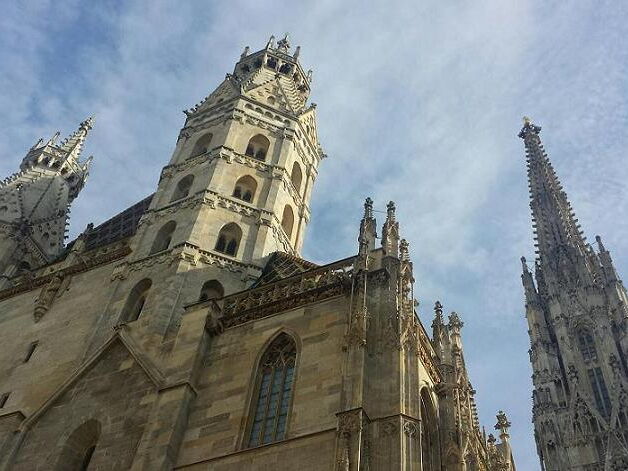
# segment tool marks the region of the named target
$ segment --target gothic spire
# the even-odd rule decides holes
[[[358,241],[359,244],[358,259],[359,268],[364,269],[367,267],[368,255],[375,247],[376,231],[376,221],[373,215],[373,202],[370,197],[365,199],[364,208],[364,213],[360,225]]]
[[[526,151],[527,167],[533,224],[535,235],[538,257],[542,260],[550,256],[559,246],[571,246],[583,255],[587,255],[587,245],[576,219],[574,213],[549,159],[544,149],[539,135],[541,127],[533,124],[529,118],[524,118],[524,125],[518,136],[523,139]]]
[[[382,246],[386,255],[398,257],[399,235],[399,224],[396,220],[395,213],[395,203],[391,200],[387,206],[387,216],[382,231]]]

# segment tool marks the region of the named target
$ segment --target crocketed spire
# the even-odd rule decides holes
[[[587,245],[563,188],[545,152],[539,135],[541,127],[533,124],[529,118],[524,118],[524,125],[518,136],[524,140],[526,152],[527,167],[533,224],[539,260],[547,257],[554,252],[556,248],[562,245],[568,245],[574,247],[583,255],[587,253]]]

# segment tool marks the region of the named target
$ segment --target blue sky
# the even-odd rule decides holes
[[[72,132],[80,121],[94,112],[98,118],[85,151],[96,156],[89,182],[72,208],[71,235],[81,231],[88,222],[101,222],[154,190],[161,167],[167,163],[184,118],[181,111],[202,99],[230,72],[243,47],[262,48],[270,35],[291,32],[292,43],[302,45],[301,63],[314,70],[313,99],[318,105],[320,138],[329,157],[322,163],[312,202],[313,212],[303,256],[317,262],[328,262],[354,253],[362,200],[369,195],[381,211],[388,200],[396,201],[402,234],[410,243],[422,320],[429,326],[435,299],[462,315],[466,358],[478,396],[481,421],[492,429],[497,409],[506,409],[513,423],[512,440],[520,469],[538,469],[530,422],[531,373],[520,277],[520,255],[533,256],[523,145],[516,135],[526,114],[543,126],[543,140],[588,237],[601,234],[621,273],[628,273],[627,200],[628,48],[628,4],[614,1],[488,1],[466,2],[420,1],[183,2],[153,0],[149,2],[5,2],[0,27],[0,176],[15,172],[26,150],[40,137]]]

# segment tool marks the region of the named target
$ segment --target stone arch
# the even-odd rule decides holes
[[[101,430],[101,423],[94,419],[89,419],[77,428],[69,435],[64,444],[62,450],[55,467],[55,471],[84,471],[88,469],[91,460],[96,449]]]
[[[205,133],[197,139],[190,155],[192,157],[198,156],[204,154],[209,151],[209,147],[213,138],[213,133]]]
[[[250,139],[245,150],[245,154],[258,160],[264,161],[265,160],[270,146],[270,142],[268,138],[261,134],[257,134]]]
[[[150,289],[152,285],[152,280],[145,278],[136,284],[129,294],[122,314],[121,320],[124,322],[131,322],[137,320],[141,314],[144,307]]]
[[[430,395],[427,387],[423,387],[420,392],[421,435],[421,459],[423,471],[435,471],[441,468],[439,463],[440,453],[439,433],[438,418],[435,405]]]
[[[242,230],[236,223],[229,223],[222,227],[218,236],[215,248],[216,251],[236,257],[242,236]]]
[[[292,209],[290,205],[285,205],[282,216],[281,225],[288,238],[291,239],[292,235],[293,228],[294,222],[294,214]]]
[[[293,185],[297,191],[298,194],[301,194],[302,177],[302,173],[301,168],[298,162],[294,162],[293,165],[291,173],[291,181]]]
[[[177,184],[171,198],[171,202],[184,198],[188,196],[192,186],[194,179],[194,175],[190,174],[180,179]]]
[[[199,297],[199,302],[202,302],[215,299],[221,299],[224,295],[224,287],[219,281],[215,280],[209,280],[204,283],[201,289]]]
[[[169,221],[160,228],[153,242],[150,252],[152,254],[162,251],[167,250],[170,246],[172,240],[172,236],[176,228],[176,221]]]
[[[254,178],[249,175],[246,175],[239,178],[236,182],[233,193],[233,196],[244,201],[249,202],[253,202],[257,188],[257,182]]]

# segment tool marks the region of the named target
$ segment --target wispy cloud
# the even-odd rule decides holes
[[[73,207],[72,233],[79,231],[90,221],[99,222],[154,190],[161,166],[167,163],[183,118],[180,112],[210,92],[233,66],[242,46],[262,47],[269,34],[291,31],[294,41],[303,45],[302,61],[314,69],[314,99],[318,104],[320,134],[329,158],[322,163],[313,199],[313,214],[304,255],[318,261],[329,261],[354,253],[362,198],[371,194],[380,210],[390,198],[396,201],[403,234],[411,243],[423,320],[430,321],[432,303],[437,298],[464,315],[467,359],[479,394],[481,420],[489,426],[498,407],[511,411],[516,455],[522,470],[538,467],[530,425],[530,377],[518,257],[532,252],[522,144],[516,136],[522,115],[528,113],[544,126],[543,139],[588,234],[602,232],[622,272],[628,271],[628,218],[624,217],[628,168],[624,162],[627,145],[628,97],[626,5],[616,2],[436,2],[323,2],[89,2],[29,2],[4,6],[0,24],[0,107],[0,174],[10,174],[33,141],[58,129],[69,132],[88,114],[97,113],[97,123],[86,150],[96,155],[90,182]]]

